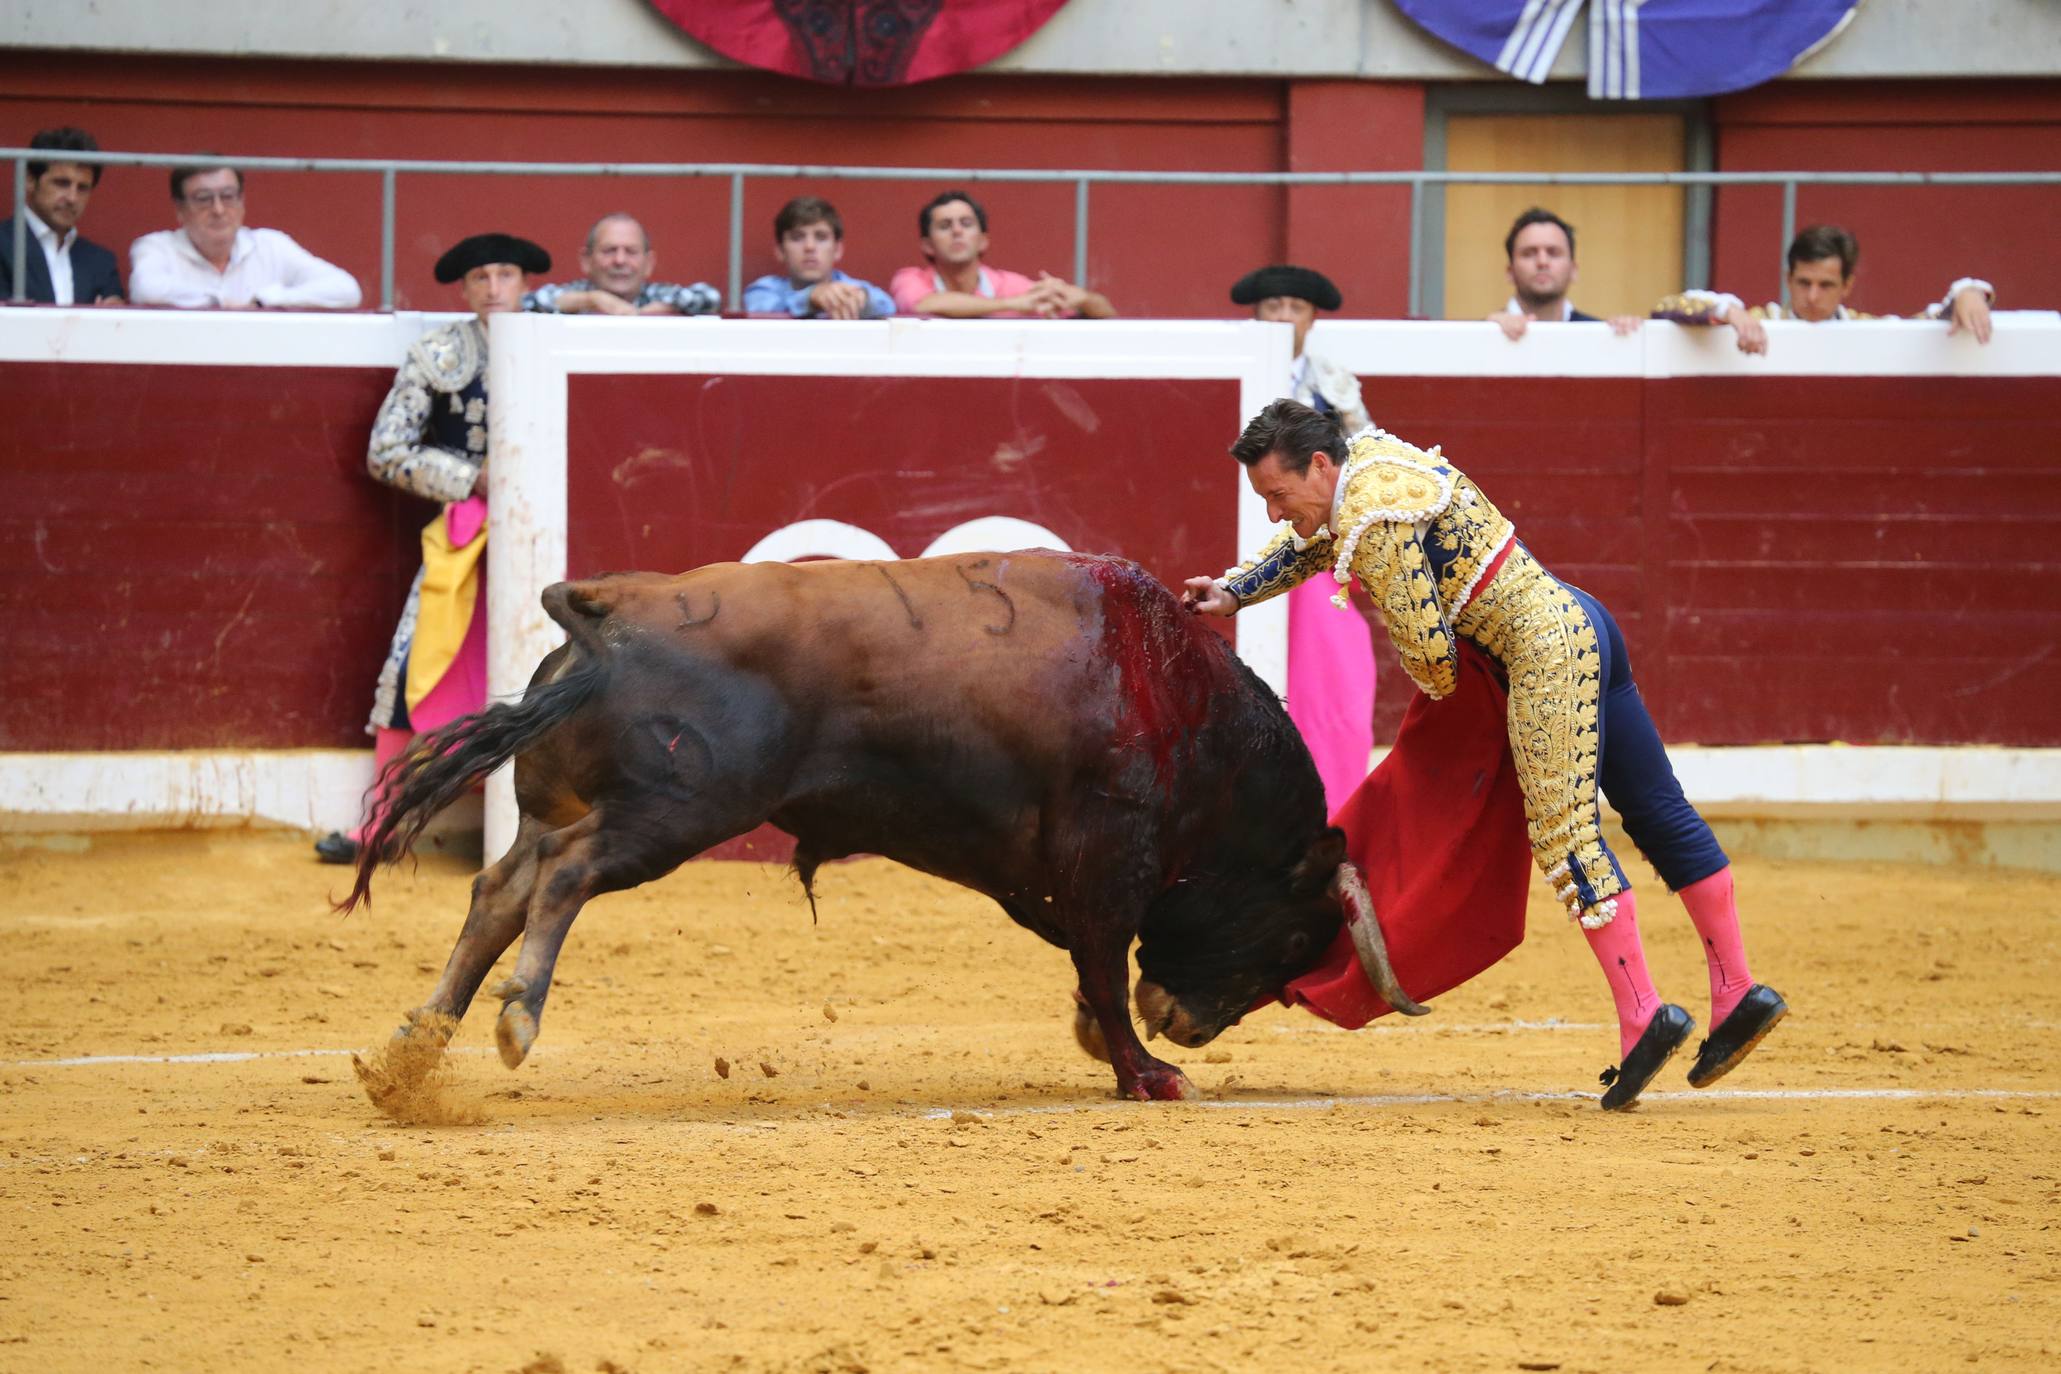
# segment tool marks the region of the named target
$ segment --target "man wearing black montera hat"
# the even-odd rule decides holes
[[[1352,372],[1305,350],[1305,341],[1318,310],[1335,311],[1343,304],[1339,290],[1327,277],[1312,269],[1290,265],[1270,265],[1247,274],[1230,289],[1233,304],[1251,306],[1256,320],[1288,322],[1293,326],[1294,361],[1291,373],[1292,398],[1321,411],[1338,413],[1348,435],[1370,426],[1370,417],[1362,402],[1359,382]]]
[[[490,232],[466,238],[443,255],[434,267],[437,282],[456,285],[474,317],[433,329],[412,345],[373,426],[366,465],[374,479],[445,506],[423,534],[424,566],[415,579],[379,675],[370,723],[379,769],[403,751],[416,731],[428,731],[485,705],[484,551],[487,444],[487,317],[521,308],[527,275],[548,273],[550,256],[536,244],[512,235]],[[316,843],[317,856],[329,863],[355,862],[359,834],[332,833]]]

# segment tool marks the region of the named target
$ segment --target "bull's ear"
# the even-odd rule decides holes
[[[1335,827],[1329,827],[1318,836],[1292,870],[1290,876],[1291,892],[1298,897],[1313,897],[1327,890],[1336,876],[1339,865],[1346,860],[1346,841],[1343,831]]]

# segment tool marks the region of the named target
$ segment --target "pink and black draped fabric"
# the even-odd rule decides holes
[[[1397,7],[1426,30],[1503,71],[1531,83],[1542,83],[1585,6],[1588,20],[1588,94],[1595,99],[1673,99],[1705,96],[1752,87],[1780,75],[1834,36],[1857,8],[1857,0],[1395,0]]]
[[[872,87],[910,84],[973,69],[1016,47],[1049,20],[1066,0],[886,0],[652,0],[654,7],[691,36],[725,56],[754,67],[826,83]]]

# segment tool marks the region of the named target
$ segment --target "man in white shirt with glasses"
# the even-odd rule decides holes
[[[360,286],[349,273],[307,251],[281,230],[244,228],[245,202],[242,172],[229,166],[190,166],[173,169],[169,181],[180,228],[143,235],[131,245],[131,299],[135,304],[196,308],[353,309],[362,302]]]

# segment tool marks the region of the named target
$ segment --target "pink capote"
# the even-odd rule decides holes
[[[1328,600],[1337,589],[1332,577],[1320,575],[1295,586],[1288,594],[1288,671],[1287,710],[1314,758],[1325,789],[1327,807],[1334,811],[1346,803],[1365,777],[1372,744],[1372,713],[1376,688],[1374,663],[1367,622],[1356,610],[1341,610]]]
[[[435,730],[461,716],[481,710],[486,702],[486,567],[483,559],[479,565],[477,602],[457,655],[436,683],[409,713],[411,726],[417,733]],[[482,534],[488,512],[484,497],[474,496],[446,507],[446,527],[452,546],[463,548]]]
[[[1425,1002],[1488,969],[1523,941],[1526,896],[1532,865],[1522,797],[1509,748],[1505,692],[1491,660],[1470,644],[1462,643],[1456,691],[1443,701],[1416,694],[1406,713],[1392,751],[1332,818],[1346,832],[1349,856],[1362,869],[1399,983],[1411,997]],[[1316,969],[1286,986],[1280,1000],[1353,1030],[1392,1010],[1370,984],[1343,929]],[[1325,606],[1333,616],[1350,622],[1365,647],[1364,622]]]

